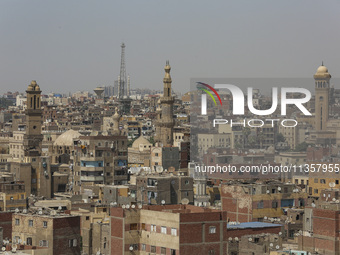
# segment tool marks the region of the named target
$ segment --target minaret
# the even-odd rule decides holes
[[[42,127],[42,121],[41,98],[41,91],[39,85],[33,80],[26,91],[27,95],[26,123],[26,133],[24,137],[24,143],[25,157],[32,157],[41,156],[42,148],[42,144],[43,136],[41,131]]]
[[[113,135],[117,136],[120,135],[120,131],[119,126],[120,117],[121,117],[118,112],[118,108],[116,106],[115,110],[115,114],[112,116],[113,122]]]
[[[174,98],[172,95],[171,88],[172,80],[170,74],[171,68],[167,60],[165,68],[165,76],[163,80],[164,87],[163,90],[163,95],[160,99],[161,107],[161,111],[158,116],[158,119],[156,125],[156,130],[155,141],[160,143],[164,146],[173,146],[173,129],[174,125],[173,112],[173,108]]]
[[[326,129],[326,125],[329,115],[329,98],[330,82],[331,76],[328,72],[328,69],[322,64],[317,70],[317,71],[314,76],[315,82],[315,126],[317,131],[324,130]]]

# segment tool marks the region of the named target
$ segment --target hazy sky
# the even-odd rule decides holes
[[[333,77],[340,77],[340,1],[288,0],[277,1],[267,0],[230,1],[174,0],[124,0],[120,1],[106,0],[95,1],[81,0],[76,1],[70,0],[47,1],[43,0],[0,0],[0,94],[9,91],[24,91],[31,80],[36,79],[44,93],[53,92],[72,92],[80,90],[90,90],[100,85],[112,85],[119,75],[121,43],[125,41],[127,73],[131,75],[131,87],[162,89],[165,62],[168,58],[172,67],[173,88],[178,91],[189,90],[190,78],[203,77],[311,77],[323,60]]]

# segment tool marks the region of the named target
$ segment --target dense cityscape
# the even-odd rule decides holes
[[[180,254],[287,254],[338,254],[339,250],[339,163],[340,90],[330,85],[331,75],[323,64],[318,67],[314,76],[314,96],[303,106],[312,114],[304,116],[297,107],[289,106],[285,118],[295,120],[298,125],[275,125],[271,123],[250,124],[246,127],[242,118],[250,119],[256,116],[247,108],[243,117],[233,115],[234,102],[232,93],[220,90],[218,96],[222,104],[214,107],[212,99],[208,101],[209,116],[201,114],[200,98],[205,92],[199,89],[181,95],[173,93],[170,62],[166,60],[163,83],[158,91],[130,89],[130,80],[125,71],[125,45],[121,44],[121,72],[114,86],[93,88],[93,92],[83,91],[68,95],[43,93],[44,87],[34,80],[27,86],[25,92],[9,92],[3,95],[0,117],[1,128],[0,149],[0,241],[3,252],[26,254]],[[260,109],[270,108],[272,98],[255,89],[251,101]],[[220,125],[212,130],[211,116],[224,124],[220,116],[235,117],[234,125]],[[277,119],[280,114],[277,109],[265,117]],[[242,102],[236,102],[238,108]]]
[[[192,0],[180,1],[138,0],[120,1],[62,0],[56,1],[34,0],[2,0],[0,6],[0,255],[315,255],[340,255],[340,125],[339,32],[339,1],[272,1],[264,0],[212,1]]]

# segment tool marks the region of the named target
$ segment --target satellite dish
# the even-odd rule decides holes
[[[181,200],[181,204],[185,205],[189,204],[190,201],[188,200],[190,199],[184,198]]]
[[[41,210],[37,213],[40,215],[42,215],[43,212]]]
[[[158,173],[162,173],[163,171],[163,166],[158,165],[157,167],[156,165],[156,172]]]
[[[96,255],[100,255],[100,251],[97,251]]]
[[[132,206],[131,204],[131,208],[134,209],[135,207],[134,203]]]
[[[2,251],[5,251],[7,249],[4,247],[2,247]]]
[[[250,243],[252,240],[251,236],[248,240],[249,240]]]
[[[329,185],[329,187],[334,188],[336,184],[334,182],[330,182]]]
[[[130,207],[130,205],[126,205],[126,209],[129,209]]]
[[[122,208],[125,209],[125,205],[122,205]]]
[[[165,204],[165,200],[163,200],[161,202],[163,206]]]
[[[138,208],[141,209],[142,209],[142,205],[138,205]]]
[[[54,210],[53,209],[50,213],[50,215],[54,216],[55,215],[58,213]]]
[[[27,209],[24,209],[23,212],[25,215],[27,213]]]
[[[270,243],[270,247],[273,247],[273,243]]]
[[[131,251],[133,251],[133,246],[130,246],[129,249]]]
[[[278,245],[276,245],[276,249],[279,249],[281,247]]]
[[[16,207],[15,212],[18,213],[19,211],[18,207],[17,209]]]
[[[17,247],[17,245],[15,244],[13,244],[12,248],[16,249]]]

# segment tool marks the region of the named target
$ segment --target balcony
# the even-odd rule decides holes
[[[93,172],[95,171],[102,172],[104,171],[104,167],[97,167],[85,166],[87,167],[81,166],[80,169],[82,171]]]
[[[82,181],[95,182],[103,182],[104,180],[104,176],[81,176],[80,180]]]

